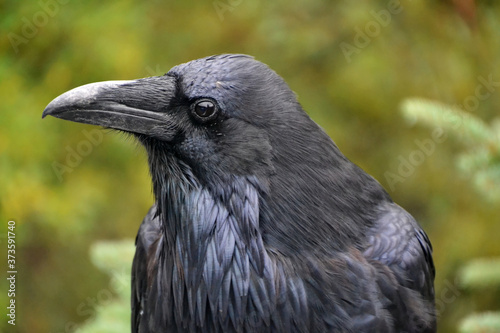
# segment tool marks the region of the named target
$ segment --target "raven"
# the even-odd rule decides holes
[[[200,59],[176,66],[163,76],[127,81],[110,81],[88,84],[69,91],[54,99],[45,109],[43,115],[124,131],[135,136],[146,149],[156,203],[150,210],[139,228],[132,270],[132,332],[436,332],[433,280],[435,275],[430,240],[413,217],[394,202],[378,182],[346,158],[331,139],[305,112],[284,80],[267,66],[247,55],[225,54]]]

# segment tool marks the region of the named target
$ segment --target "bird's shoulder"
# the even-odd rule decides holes
[[[367,237],[367,245],[362,254],[375,270],[376,274],[375,280],[381,293],[389,302],[386,306],[394,320],[394,324],[397,329],[412,332],[435,332],[436,327],[434,305],[434,286],[435,270],[432,258],[432,248],[430,240],[414,218],[401,207],[393,203],[386,203],[381,207],[380,214],[371,228]]]
[[[339,313],[345,312],[350,319],[353,331],[362,332],[435,332],[435,319],[433,307],[434,297],[433,281],[435,272],[432,260],[432,247],[427,236],[413,217],[399,206],[389,201],[380,206],[377,216],[365,236],[364,245],[359,248],[352,246],[346,251],[338,254],[323,262],[324,266],[318,270],[328,273],[324,276],[335,276],[334,281],[321,283],[317,290],[317,296],[327,286],[337,301],[342,300],[342,309],[331,312],[327,311],[323,314],[323,320],[330,324],[339,319]],[[319,281],[327,281],[326,277]]]
[[[370,260],[375,260],[390,267],[398,275],[405,275],[402,280],[406,280],[411,285],[408,285],[411,289],[418,290],[434,279],[435,271],[432,256],[432,247],[429,238],[414,218],[402,208],[396,204],[392,203],[386,203],[380,209],[380,213],[368,233],[366,240],[367,244],[363,252],[364,257]]]

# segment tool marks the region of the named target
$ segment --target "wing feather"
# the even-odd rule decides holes
[[[146,306],[147,299],[146,298],[148,290],[153,282],[152,276],[153,270],[157,270],[159,257],[157,253],[162,236],[159,219],[156,215],[156,204],[150,208],[139,229],[136,239],[136,251],[133,262],[132,269],[132,332],[148,332],[146,320],[144,318],[144,310]]]

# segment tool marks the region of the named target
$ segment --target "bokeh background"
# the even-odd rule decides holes
[[[0,332],[77,332],[94,317],[95,309],[104,298],[103,290],[112,290],[109,276],[92,264],[89,251],[96,241],[129,239],[131,245],[143,216],[153,202],[145,154],[142,148],[127,136],[98,128],[49,118],[41,120],[42,109],[56,96],[74,87],[95,81],[129,79],[165,74],[175,64],[218,53],[247,53],[266,63],[287,81],[310,116],[324,128],[348,157],[380,181],[394,199],[416,217],[433,242],[440,332],[455,332],[461,319],[472,313],[500,309],[500,288],[472,290],[462,287],[459,280],[460,269],[473,258],[488,258],[500,255],[500,221],[498,204],[476,189],[467,175],[457,169],[456,158],[466,149],[458,136],[450,134],[443,140],[435,140],[433,134],[436,129],[404,116],[400,105],[406,98],[421,97],[456,106],[490,124],[494,122],[500,108],[500,3],[496,1],[457,0],[453,1],[366,0],[251,1],[247,0],[118,2],[57,0],[7,1],[0,1],[0,192],[0,276],[6,275],[7,221],[16,220],[17,311],[16,326],[8,325],[5,309],[8,303],[6,278],[0,279]],[[424,141],[432,151],[420,147]]]

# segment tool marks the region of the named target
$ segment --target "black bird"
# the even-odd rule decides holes
[[[394,203],[378,182],[347,159],[319,126],[308,117],[283,79],[265,65],[246,55],[219,55],[196,60],[174,67],[166,75],[130,81],[112,81],[89,84],[69,91],[53,100],[42,114],[77,122],[98,125],[131,133],[143,144],[147,152],[156,203],[150,210],[139,229],[132,271],[132,332],[436,332],[433,282],[435,274],[430,240],[411,215]]]

